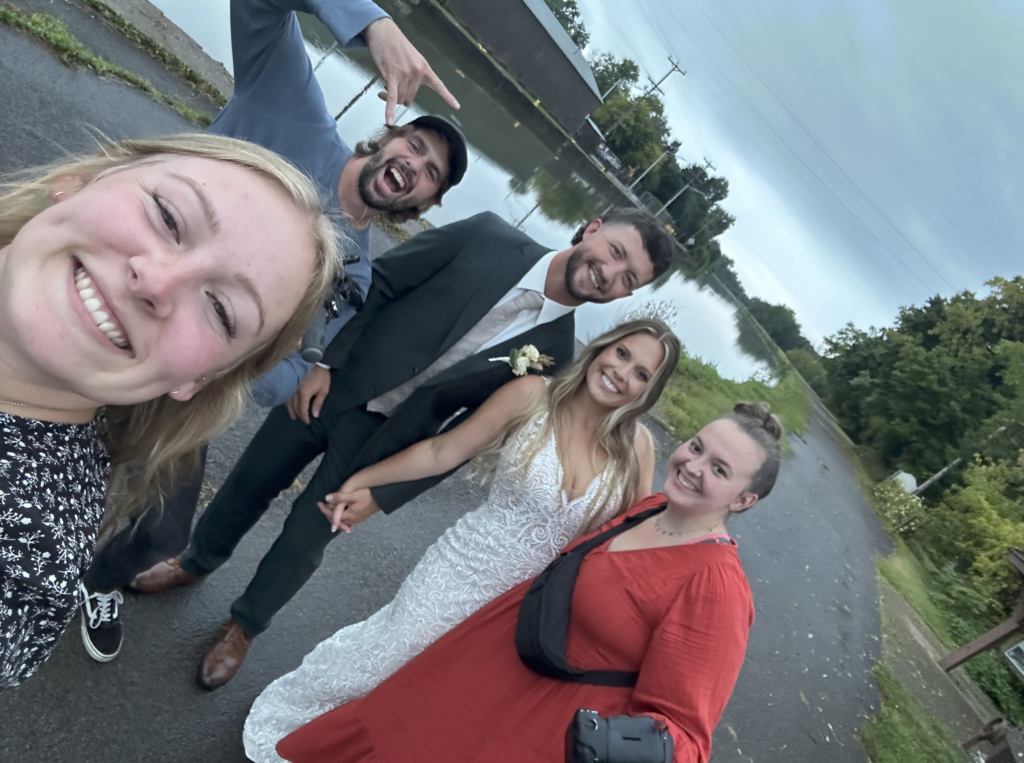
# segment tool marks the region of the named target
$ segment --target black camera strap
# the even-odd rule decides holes
[[[522,662],[532,670],[544,676],[566,682],[619,687],[632,687],[636,685],[638,672],[603,670],[583,670],[569,665],[566,659],[567,638],[571,603],[576,579],[585,556],[611,538],[624,532],[665,509],[666,503],[657,506],[627,518],[623,522],[561,554],[532,582],[520,606],[515,633],[515,645]]]

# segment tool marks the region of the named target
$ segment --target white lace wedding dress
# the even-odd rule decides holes
[[[540,573],[578,533],[591,505],[603,493],[602,474],[593,480],[582,497],[567,502],[561,490],[563,475],[552,434],[537,455],[524,478],[505,467],[543,423],[543,415],[521,429],[502,453],[486,503],[464,516],[427,550],[423,557],[403,583],[394,600],[365,621],[345,627],[321,643],[303,660],[301,667],[270,684],[256,700],[245,723],[243,738],[246,755],[258,763],[280,763],[274,747],[282,737],[327,711],[366,694],[438,638],[492,600],[519,583]],[[620,508],[618,500],[609,500],[597,524],[610,520]]]

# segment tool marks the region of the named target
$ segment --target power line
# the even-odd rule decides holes
[[[755,76],[760,83],[829,160],[856,189],[871,206],[899,235],[906,243],[955,294],[956,289],[942,274],[920,251],[901,230],[873,201],[860,187],[793,113],[735,47],[700,5],[696,0],[692,3],[737,56]]]
[[[819,182],[853,218],[857,220],[872,237],[925,289],[930,297],[935,291],[925,283],[840,197],[836,193],[778,132],[725,74],[691,34],[686,29],[682,22],[669,6],[662,3],[663,7],[676,22],[687,37],[704,56],[712,66],[734,91],[761,120],[776,137]]]

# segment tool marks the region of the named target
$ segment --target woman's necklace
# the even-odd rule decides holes
[[[654,518],[653,528],[656,533],[671,537],[682,537],[686,535],[692,534],[696,531],[691,530],[675,531],[665,528],[662,524],[662,515],[659,515]],[[712,532],[713,528],[709,528],[708,533]]]
[[[70,412],[72,409],[61,408],[37,404],[24,403],[0,399],[0,404],[11,405],[21,407],[57,411]]]
[[[685,533],[685,531],[672,531],[663,527],[661,523],[661,517],[657,516],[654,521],[653,526],[656,533],[672,537],[682,537]]]

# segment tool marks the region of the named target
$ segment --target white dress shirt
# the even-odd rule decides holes
[[[575,310],[575,306],[566,306],[544,296],[543,304],[540,309],[523,310],[507,328],[482,347],[481,350],[494,346],[546,323],[553,321]],[[558,252],[552,251],[540,259],[506,295],[496,303],[495,307],[517,297],[525,290],[532,290],[544,295],[547,274],[552,261]]]

